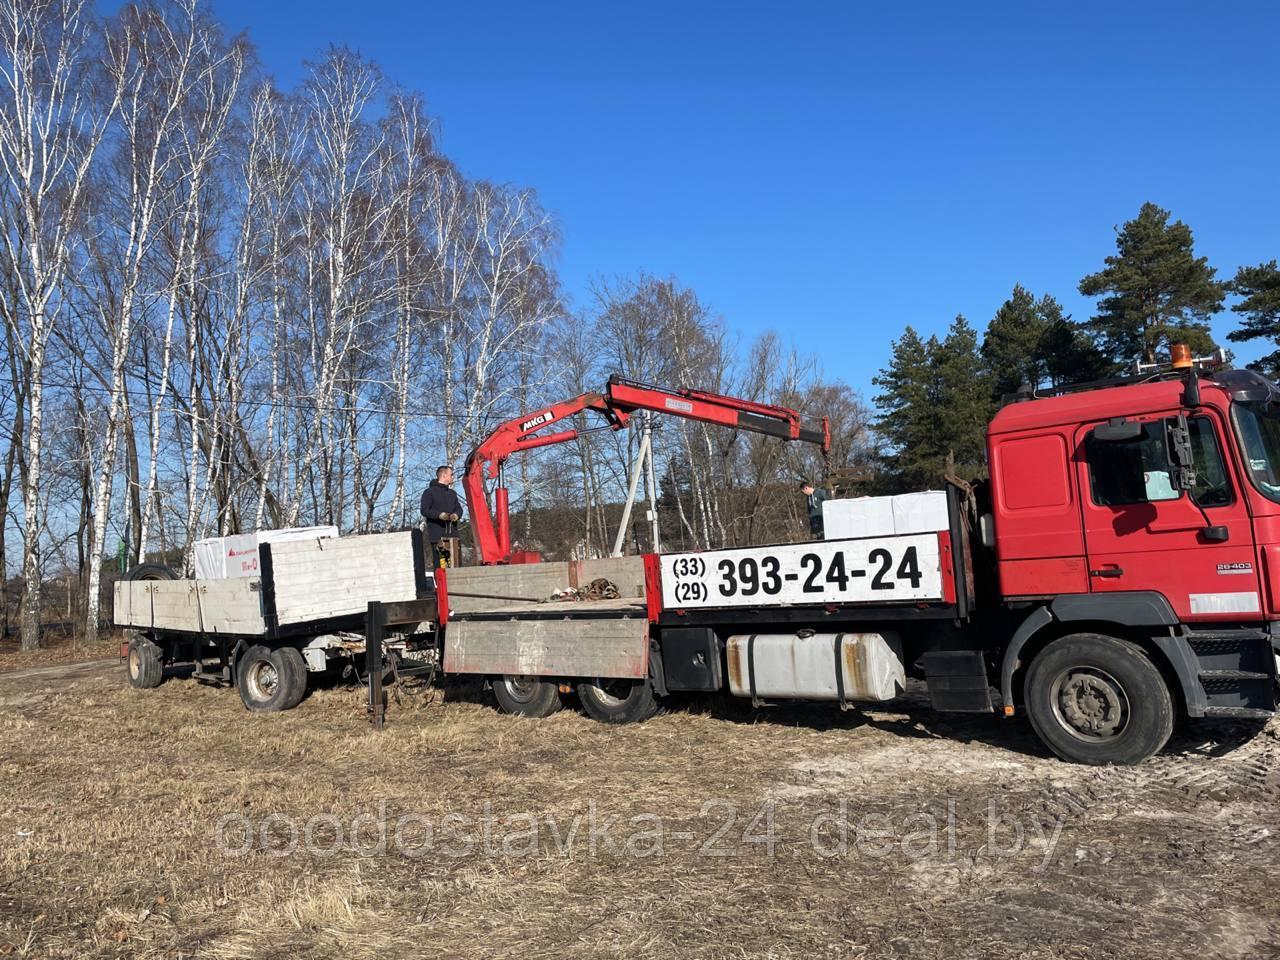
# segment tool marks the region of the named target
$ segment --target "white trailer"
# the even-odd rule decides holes
[[[166,664],[192,663],[196,679],[237,684],[247,709],[262,711],[285,710],[297,704],[305,693],[307,673],[325,670],[333,660],[362,654],[369,604],[416,604],[423,615],[419,621],[402,625],[398,642],[400,655],[412,658],[413,637],[432,632],[437,618],[435,586],[425,567],[419,531],[349,537],[263,538],[256,547],[259,575],[209,579],[156,579],[158,567],[146,564],[142,579],[123,579],[115,585],[115,622],[130,634],[122,649],[134,687],[158,686]],[[429,665],[434,659],[433,638],[418,658]]]

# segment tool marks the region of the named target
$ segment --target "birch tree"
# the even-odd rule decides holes
[[[0,0],[0,168],[6,205],[15,215],[6,219],[2,243],[13,299],[4,306],[5,319],[13,334],[12,342],[22,353],[22,372],[26,379],[25,468],[22,493],[24,530],[23,553],[24,592],[21,633],[23,650],[38,647],[42,572],[39,554],[43,518],[41,508],[45,358],[49,340],[58,319],[64,280],[83,235],[89,197],[87,191],[93,160],[123,93],[119,82],[101,83],[92,61],[96,37],[92,7],[82,0]]]
[[[91,642],[96,639],[103,548],[112,498],[118,444],[128,406],[126,369],[133,343],[136,314],[149,308],[151,295],[143,286],[147,263],[163,225],[160,218],[175,215],[173,200],[181,186],[180,143],[188,100],[207,65],[206,55],[211,45],[210,29],[198,13],[194,0],[162,7],[154,4],[124,7],[107,33],[106,73],[123,92],[119,113],[120,134],[115,161],[124,187],[118,199],[117,229],[104,236],[100,257],[110,258],[118,292],[110,310],[98,307],[110,358],[109,398],[95,495],[94,540],[89,559],[86,637]]]

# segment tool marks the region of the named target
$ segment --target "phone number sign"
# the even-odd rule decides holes
[[[811,604],[881,603],[943,599],[939,543],[936,533],[918,535],[832,541],[661,556],[663,604],[668,608],[730,607]]]

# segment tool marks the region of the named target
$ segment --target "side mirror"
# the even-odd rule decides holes
[[[1229,540],[1229,531],[1227,527],[1223,525],[1211,525],[1205,527],[1201,532],[1205,540],[1209,542],[1225,542]]]
[[[1095,439],[1102,442],[1113,443],[1132,442],[1142,438],[1145,426],[1139,422],[1116,418],[1095,428],[1093,434]]]

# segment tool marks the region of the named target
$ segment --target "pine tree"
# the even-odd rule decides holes
[[[1009,299],[1004,302],[989,323],[982,342],[981,352],[991,376],[993,394],[997,401],[1026,385],[1034,388],[1045,383],[1056,385],[1090,379],[1101,374],[1105,364],[1087,336],[1064,312],[1056,299],[1047,294],[1038,299],[1021,285],[1016,285]]]
[[[877,429],[886,446],[885,465],[895,490],[940,486],[951,459],[958,474],[971,477],[981,474],[984,457],[985,429],[992,410],[990,382],[978,348],[976,333],[963,317],[956,317],[944,341],[935,336],[924,341],[911,326],[893,344],[891,362],[872,382],[883,391],[875,398],[880,411]]]
[[[1226,286],[1214,279],[1216,272],[1203,257],[1194,256],[1192,230],[1179,220],[1169,224],[1169,212],[1151,203],[1144,203],[1137,218],[1129,221],[1118,230],[1116,254],[1105,259],[1106,268],[1082,279],[1078,289],[1086,296],[1099,296],[1098,313],[1089,324],[1100,350],[1118,366],[1139,358],[1151,363],[1166,353],[1171,342],[1187,343],[1197,353],[1215,349],[1207,320],[1221,309]]]
[[[1024,384],[1036,387],[1046,376],[1043,347],[1046,332],[1043,321],[1037,312],[1034,296],[1021,285],[1016,285],[1009,299],[1003,303],[987,326],[981,349],[983,358],[991,375],[993,392],[998,396],[1012,393]]]
[[[941,431],[937,439],[937,446],[945,465],[948,459],[953,459],[955,472],[971,480],[981,475],[984,469],[986,428],[993,411],[992,388],[979,347],[977,333],[962,315],[955,318],[945,339],[935,349],[933,360]]]
[[[886,472],[904,487],[918,483],[928,469],[927,465],[932,458],[939,426],[936,415],[936,398],[932,392],[932,356],[937,344],[936,337],[924,342],[913,327],[908,326],[901,337],[891,343],[892,354],[889,366],[873,379],[873,384],[883,391],[874,398],[879,411],[876,427],[888,450],[884,456]]]
[[[1228,334],[1228,339],[1235,343],[1261,339],[1280,347],[1280,271],[1275,260],[1252,267],[1241,267],[1229,285],[1231,292],[1240,295],[1243,299],[1232,306],[1231,310],[1244,316],[1238,329]],[[1280,379],[1280,348],[1248,365],[1273,380]]]

